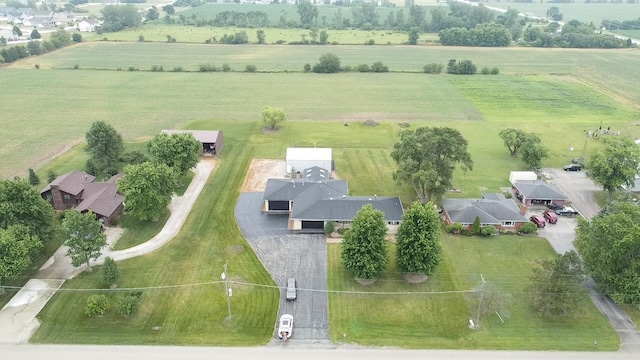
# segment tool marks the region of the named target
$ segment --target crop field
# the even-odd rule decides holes
[[[85,36],[85,40],[102,40],[106,38],[110,41],[121,41],[134,42],[138,41],[141,34],[146,42],[166,42],[168,35],[176,39],[176,43],[194,43],[205,44],[207,40],[215,39],[219,40],[226,34],[231,35],[244,30],[248,37],[249,43],[257,44],[256,28],[218,27],[201,27],[160,24],[145,24],[143,27],[114,33],[102,34],[92,33]],[[355,30],[326,30],[329,36],[328,42],[343,45],[361,45],[370,40],[379,45],[399,45],[407,42],[408,36],[407,32],[373,30],[369,31]],[[287,29],[277,28],[263,28],[266,44],[274,44],[280,41],[287,43],[302,41],[303,37],[310,41],[309,30],[296,28]],[[419,43],[438,43],[438,34],[420,34]]]
[[[612,30],[613,32],[626,36],[636,38],[636,39],[640,38],[640,29],[636,30]]]
[[[494,0],[484,1],[489,6],[507,9],[509,7],[514,8],[523,13],[530,12],[537,16],[545,17],[547,9],[553,6],[557,6],[563,15],[563,21],[577,20],[588,23],[593,22],[598,28],[604,19],[617,20],[629,20],[638,19],[636,14],[640,14],[640,4],[614,3],[584,3],[584,0],[578,0],[572,3],[555,3],[543,2],[521,3],[507,3]]]
[[[284,107],[289,120],[357,122],[369,119],[380,121],[436,121],[460,126],[459,122],[484,120],[504,126],[513,122],[542,132],[538,122],[548,124],[547,136],[556,138],[555,126],[573,123],[578,144],[583,130],[602,124],[612,124],[635,137],[636,127],[625,127],[638,121],[638,113],[631,108],[640,104],[640,58],[633,49],[619,50],[476,49],[431,47],[339,46],[219,46],[149,43],[110,43],[99,42],[79,45],[16,63],[2,70],[3,83],[14,90],[5,96],[4,112],[11,115],[0,120],[0,176],[22,175],[28,167],[37,168],[81,140],[92,122],[102,120],[112,123],[129,140],[150,135],[192,119],[213,119],[243,121],[258,121],[260,109],[266,105]],[[341,57],[343,64],[371,63],[380,59],[394,71],[419,71],[423,64],[430,62],[446,63],[450,58],[471,58],[480,66],[498,66],[502,75],[464,77],[415,73],[360,74],[350,73],[327,75],[296,73],[219,73],[126,71],[129,66],[148,71],[152,65],[161,65],[168,70],[180,65],[186,70],[195,70],[200,63],[228,64],[234,69],[243,69],[246,64],[255,64],[260,71],[299,71],[304,63],[312,63],[328,49]],[[560,165],[566,160],[550,158],[548,163]],[[154,54],[163,53],[162,63],[156,63]],[[34,62],[42,65],[39,70],[33,68]],[[79,70],[70,70],[77,63]],[[519,76],[509,74],[540,74]],[[328,131],[323,137],[332,137]]]
[[[394,260],[395,245],[389,243],[390,262],[385,273],[374,285],[366,287],[359,286],[343,269],[340,260],[340,244],[329,244],[329,287],[334,290],[368,292],[401,292],[396,295],[350,294],[333,293],[329,295],[330,307],[331,334],[334,341],[341,342],[345,333],[347,341],[365,345],[429,348],[564,350],[592,350],[592,339],[598,340],[598,350],[617,350],[619,345],[618,337],[605,318],[590,301],[586,293],[582,293],[582,302],[574,317],[567,319],[541,319],[536,316],[523,291],[528,285],[527,277],[536,260],[553,256],[554,252],[544,239],[502,235],[495,239],[470,238],[457,236],[444,236],[443,241],[444,258],[436,272],[425,284],[409,285],[398,275]],[[466,300],[465,294],[451,292],[473,289],[481,282],[480,274],[497,287],[499,292],[513,294],[512,302],[503,313],[504,324],[494,313],[481,318],[479,330],[474,331],[467,328],[468,318],[475,318],[475,310]]]

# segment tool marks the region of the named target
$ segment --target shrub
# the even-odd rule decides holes
[[[353,71],[352,67],[349,65],[345,65],[342,69],[343,72],[349,72]]]
[[[105,295],[91,295],[87,300],[87,304],[85,310],[85,314],[89,317],[99,316],[104,314],[108,307],[108,301]]]
[[[154,72],[163,72],[163,66],[153,65],[152,64],[151,71]]]
[[[369,39],[369,40],[365,42],[365,45],[375,45],[375,40],[373,39]]]
[[[136,70],[135,67],[131,66],[129,68],[128,66],[128,71],[135,71]]]
[[[461,223],[456,222],[449,225],[445,228],[445,231],[448,233],[460,233],[463,229],[463,227]]]
[[[343,227],[339,228],[336,230],[340,235],[344,235],[345,231],[349,229],[345,228],[341,228]]]
[[[35,69],[39,69],[40,67],[40,65],[39,64],[35,64],[34,67]]]
[[[537,226],[532,222],[528,222],[524,224],[519,228],[519,232],[525,234],[533,234],[537,233]]]
[[[313,73],[336,73],[340,72],[340,61],[339,57],[332,53],[328,53],[320,56],[319,62],[314,65],[312,69]]]
[[[488,226],[482,227],[481,232],[482,235],[488,236],[495,235],[497,232],[497,230],[495,226],[491,225],[486,225]]]
[[[255,73],[257,71],[257,67],[254,65],[246,65],[245,70],[246,72],[251,73]]]
[[[82,42],[82,35],[78,33],[74,33],[73,35],[72,33],[72,41],[74,42],[78,42],[76,43]]]
[[[498,75],[499,73],[499,68],[495,67],[491,69],[491,75]]]
[[[324,229],[326,234],[329,235],[335,231],[335,226],[333,221],[328,221],[325,225]]]
[[[96,163],[92,159],[88,159],[85,164],[85,166],[84,171],[89,174],[95,176],[99,173],[99,170]]]
[[[469,60],[463,60],[459,62],[455,59],[451,59],[448,64],[447,69],[447,73],[452,74],[472,75],[476,73],[477,69],[476,65]]]
[[[381,72],[388,72],[389,70],[388,66],[384,65],[383,63],[378,61],[378,62],[373,63],[371,67],[371,71],[374,72],[380,73]]]
[[[226,63],[225,62],[222,66],[222,71],[225,72],[230,72],[231,70],[231,66]]]
[[[441,73],[443,69],[443,65],[441,64],[435,63],[432,63],[425,65],[423,68],[424,73],[431,74],[439,74]]]
[[[135,150],[133,151],[123,153],[119,160],[128,164],[139,164],[148,161],[148,157],[143,153],[139,151]]]
[[[40,180],[38,176],[33,169],[29,168],[28,170],[29,178],[29,183],[34,186],[40,184]]]
[[[76,63],[73,67],[73,69],[77,69],[75,70],[79,69],[79,65],[77,64]]]
[[[129,317],[134,315],[137,313],[142,292],[138,290],[139,291],[134,291],[128,294],[123,297],[118,301],[117,310],[120,315]]]
[[[311,65],[308,63],[304,65],[304,71],[306,72],[310,72],[311,70]]]
[[[105,170],[106,175],[110,177],[115,175],[118,174],[118,169],[114,167],[107,167]]]
[[[106,257],[103,265],[102,270],[103,284],[108,287],[112,285],[117,283],[120,275],[119,270],[115,261],[110,257]]]
[[[277,44],[284,44],[285,42],[286,41],[279,39],[281,40],[278,40],[274,43]]]
[[[370,70],[369,65],[367,64],[360,64],[355,67],[355,70],[361,72],[369,72]]]
[[[506,199],[510,199],[514,196],[513,195],[511,192],[507,191],[503,193],[503,194]]]
[[[484,75],[490,75],[491,72],[489,68],[487,67],[483,67],[481,70],[481,74]]]
[[[57,177],[57,175],[53,170],[49,170],[47,174],[47,182],[50,183],[54,181]]]
[[[217,71],[217,69],[213,64],[207,63],[209,64],[203,64],[199,65],[199,72],[213,72]]]
[[[182,72],[183,70],[183,68],[179,66],[178,67],[174,67],[172,71],[175,72]]]
[[[479,234],[481,229],[480,226],[480,218],[478,217],[476,217],[473,224],[472,225],[471,230],[471,234],[473,235],[477,235]]]
[[[144,42],[145,40],[144,36],[141,34],[138,36],[138,41],[140,42]]]

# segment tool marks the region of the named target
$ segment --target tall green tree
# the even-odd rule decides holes
[[[133,165],[127,165],[124,169],[125,176],[118,180],[118,191],[124,194],[125,209],[134,217],[140,220],[156,219],[165,211],[178,184],[178,178],[176,172],[165,164],[158,163],[144,162],[144,163]]]
[[[300,17],[300,21],[303,26],[311,26],[314,24],[318,17],[319,12],[318,8],[314,5],[308,0],[303,0],[298,3],[297,7],[297,11]]]
[[[50,204],[40,196],[39,191],[35,189],[25,180],[17,178],[12,180],[0,180],[0,228],[6,229],[13,225],[24,225],[29,229],[28,233],[39,241],[48,242],[53,229],[53,225],[54,211]]]
[[[146,16],[146,20],[149,21],[158,19],[159,15],[159,13],[158,9],[154,6],[152,6],[147,12]]]
[[[101,32],[114,32],[119,31],[125,28],[138,28],[141,24],[141,16],[135,6],[131,4],[127,4],[125,5],[107,5],[100,11],[103,18],[103,23],[99,30]]]
[[[276,129],[277,126],[285,121],[286,121],[286,117],[284,109],[278,107],[274,107],[264,106],[261,112],[261,117],[262,121],[272,129]]]
[[[412,27],[409,32],[408,39],[408,43],[411,45],[417,45],[419,38],[419,29],[416,27]]]
[[[640,304],[640,283],[638,275],[640,271],[640,221],[640,207],[632,203],[623,202],[610,205],[606,214],[596,216],[589,222],[579,218],[578,222],[576,244],[587,268],[597,283],[600,290],[619,303]]]
[[[583,289],[581,283],[583,272],[583,267],[582,262],[578,254],[574,250],[561,255],[557,255],[555,259],[551,260],[544,260],[540,262],[539,266],[534,268],[530,276],[531,284],[526,290],[532,304],[537,310],[539,315],[547,317],[564,316],[571,315],[572,309],[576,308],[580,300]]]
[[[468,143],[458,130],[446,127],[420,127],[414,131],[408,130],[402,132],[399,142],[395,144],[391,155],[398,166],[393,178],[399,183],[412,185],[421,203],[425,203],[434,198],[439,199],[452,186],[453,172],[459,164],[464,171],[473,170],[473,162],[467,149]]]
[[[529,134],[524,131],[520,129],[512,128],[508,128],[500,131],[499,136],[503,141],[505,145],[509,151],[511,156],[517,156],[520,149],[526,142]]]
[[[38,176],[33,169],[29,168],[28,171],[29,179],[29,183],[34,186],[40,184],[40,180]]]
[[[265,44],[266,41],[265,34],[264,30],[260,29],[256,31],[257,40],[258,44]]]
[[[353,274],[355,278],[374,280],[383,272],[388,261],[387,251],[385,241],[385,237],[387,230],[384,218],[384,214],[379,210],[374,209],[369,203],[360,209],[357,214],[352,223],[352,227],[345,232],[342,244],[342,251],[341,258],[345,269]]]
[[[199,156],[201,145],[191,133],[179,133],[170,135],[162,133],[155,136],[148,144],[148,150],[155,158],[159,162],[166,165],[175,170],[176,174],[180,176],[184,175],[192,168],[196,166],[199,161]]]
[[[102,169],[113,166],[124,150],[122,137],[112,126],[102,121],[97,121],[92,124],[89,130],[86,134],[87,145],[85,149],[90,155],[91,159]]]
[[[640,148],[630,137],[624,136],[618,136],[614,137],[602,137],[603,147],[594,152],[588,162],[589,176],[595,183],[603,187],[608,194],[608,203],[611,203],[614,192],[620,189],[622,185],[633,187],[638,170],[640,166]]]
[[[110,257],[106,257],[103,264],[102,269],[102,274],[103,284],[108,287],[112,285],[117,283],[117,282],[120,277],[120,273],[116,262]]]
[[[433,203],[423,204],[416,200],[407,210],[403,217],[403,221],[398,229],[396,237],[397,242],[396,253],[396,261],[399,270],[404,273],[411,273],[427,275],[432,275],[441,259],[441,253],[442,251],[440,243],[442,233],[440,219]]]
[[[41,249],[43,244],[37,237],[31,235],[28,228],[23,225],[12,225],[5,229],[0,228],[0,285],[4,285],[9,281],[13,280],[32,264],[32,256]]]
[[[41,34],[35,29],[33,29],[30,35],[30,38],[33,39],[39,39],[41,38]]]
[[[332,53],[327,53],[320,56],[319,62],[314,65],[312,69],[313,73],[337,73],[341,71],[341,63],[340,58],[336,55]]]
[[[62,225],[68,239],[63,243],[68,247],[67,256],[71,257],[71,262],[74,267],[78,267],[86,264],[88,271],[91,271],[90,260],[99,258],[102,248],[106,246],[106,235],[102,232],[101,225],[96,219],[95,215],[90,211],[85,213],[81,213],[76,210],[71,210],[66,212]]]
[[[541,142],[541,140],[538,135],[534,134],[529,134],[525,143],[520,151],[522,160],[529,168],[534,169],[539,169],[542,164],[542,160],[548,157],[548,150]]]

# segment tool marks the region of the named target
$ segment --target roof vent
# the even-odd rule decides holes
[[[342,198],[346,198],[346,195],[342,195]]]
[[[371,198],[367,199],[370,201],[373,199]]]

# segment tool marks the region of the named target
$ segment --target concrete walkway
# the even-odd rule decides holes
[[[49,300],[67,279],[71,279],[84,271],[87,267],[74,268],[66,255],[68,247],[62,246],[56,252],[41,268],[39,272],[10,300],[0,312],[0,344],[14,344],[27,342],[40,324],[36,317]],[[215,166],[215,159],[204,159],[199,162],[195,169],[195,175],[182,197],[174,197],[170,205],[171,214],[163,228],[155,237],[144,243],[129,249],[114,251],[108,249],[112,244],[122,233],[122,228],[107,228],[108,247],[100,258],[92,262],[92,266],[102,264],[107,255],[118,261],[127,259],[150,253],[160,248],[174,238],[180,230]]]

